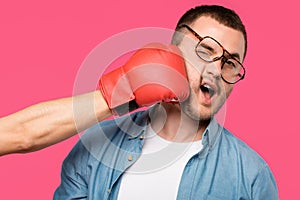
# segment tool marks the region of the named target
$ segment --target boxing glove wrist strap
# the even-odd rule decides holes
[[[137,109],[139,108],[139,106],[136,102],[135,99],[132,100],[124,104],[118,106],[114,108],[112,108],[112,111],[114,115],[116,115],[120,116]]]

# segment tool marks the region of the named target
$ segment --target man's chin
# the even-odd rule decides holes
[[[214,115],[211,109],[207,108],[201,108],[200,106],[196,107],[191,104],[187,102],[185,102],[181,105],[182,107],[182,113],[183,111],[185,115],[192,119],[192,120],[201,122],[202,121],[210,121],[213,117]]]

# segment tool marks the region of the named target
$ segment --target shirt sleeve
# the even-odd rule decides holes
[[[271,171],[267,165],[265,165],[265,167],[261,169],[256,178],[253,184],[253,192],[252,199],[255,200],[277,200],[279,199],[278,195],[278,191],[276,183],[273,175]]]
[[[59,186],[56,190],[54,194],[54,200],[80,199],[88,199],[88,187],[86,175],[88,173],[86,172],[87,168],[84,163],[88,163],[88,155],[86,150],[80,140],[72,150],[63,162],[61,174],[61,182]]]

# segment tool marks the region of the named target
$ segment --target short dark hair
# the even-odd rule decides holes
[[[236,13],[236,12],[230,9],[217,5],[202,5],[191,9],[186,12],[179,20],[176,26],[175,33],[173,36],[172,40],[172,44],[178,45],[181,41],[181,37],[176,34],[177,30],[179,32],[181,28],[180,26],[183,24],[191,25],[194,22],[200,17],[202,16],[206,16],[210,17],[214,19],[220,23],[226,26],[242,32],[243,35],[245,40],[245,51],[243,57],[245,57],[247,49],[247,35],[245,27],[240,18]]]

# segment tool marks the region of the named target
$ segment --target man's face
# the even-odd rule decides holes
[[[195,51],[195,47],[199,41],[193,34],[186,30],[184,30],[185,36],[178,46],[181,50],[185,61],[187,73],[191,91],[189,99],[182,104],[183,111],[190,117],[197,120],[206,120],[211,118],[222,106],[233,89],[233,84],[229,84],[223,81],[221,77],[221,60],[216,61],[211,63],[203,61],[202,59],[198,57]],[[239,61],[242,62],[245,49],[244,43],[245,41],[241,32],[225,26],[210,17],[202,16],[197,19],[194,23],[189,26],[202,37],[209,36],[217,40],[230,54],[239,55]]]

